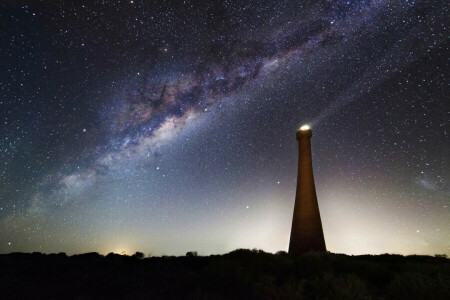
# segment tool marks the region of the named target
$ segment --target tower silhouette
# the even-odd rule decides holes
[[[306,125],[300,128],[296,135],[299,147],[298,173],[296,194],[292,225],[289,246],[289,254],[299,254],[311,251],[326,251],[325,243],[316,193],[313,174],[311,148],[311,144],[310,140],[312,136],[312,130]]]

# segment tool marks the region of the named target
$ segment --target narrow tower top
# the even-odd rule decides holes
[[[310,138],[312,136],[312,132],[310,126],[306,124],[302,126],[301,126],[299,130],[296,135],[297,140],[298,140],[305,137]]]

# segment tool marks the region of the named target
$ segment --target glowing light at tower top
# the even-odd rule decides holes
[[[300,127],[300,129],[301,131],[310,130],[310,126],[306,124]]]

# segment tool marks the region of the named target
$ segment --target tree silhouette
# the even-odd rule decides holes
[[[138,259],[143,259],[145,255],[143,255],[145,254],[141,252],[137,252],[132,256]]]

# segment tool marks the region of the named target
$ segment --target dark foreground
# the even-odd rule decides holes
[[[140,259],[136,257],[109,254],[105,257],[95,253],[91,253],[69,257],[64,254],[55,254],[45,255],[38,253],[31,254],[15,253],[0,256],[0,298],[28,298],[33,299],[46,298],[77,298],[81,299],[100,298],[193,299],[450,299],[450,260],[444,257],[384,255],[374,256],[350,256],[326,253],[311,253],[295,257],[291,257],[286,254],[269,254],[261,251],[237,250],[225,255],[204,257],[192,255],[184,257],[156,257]]]

